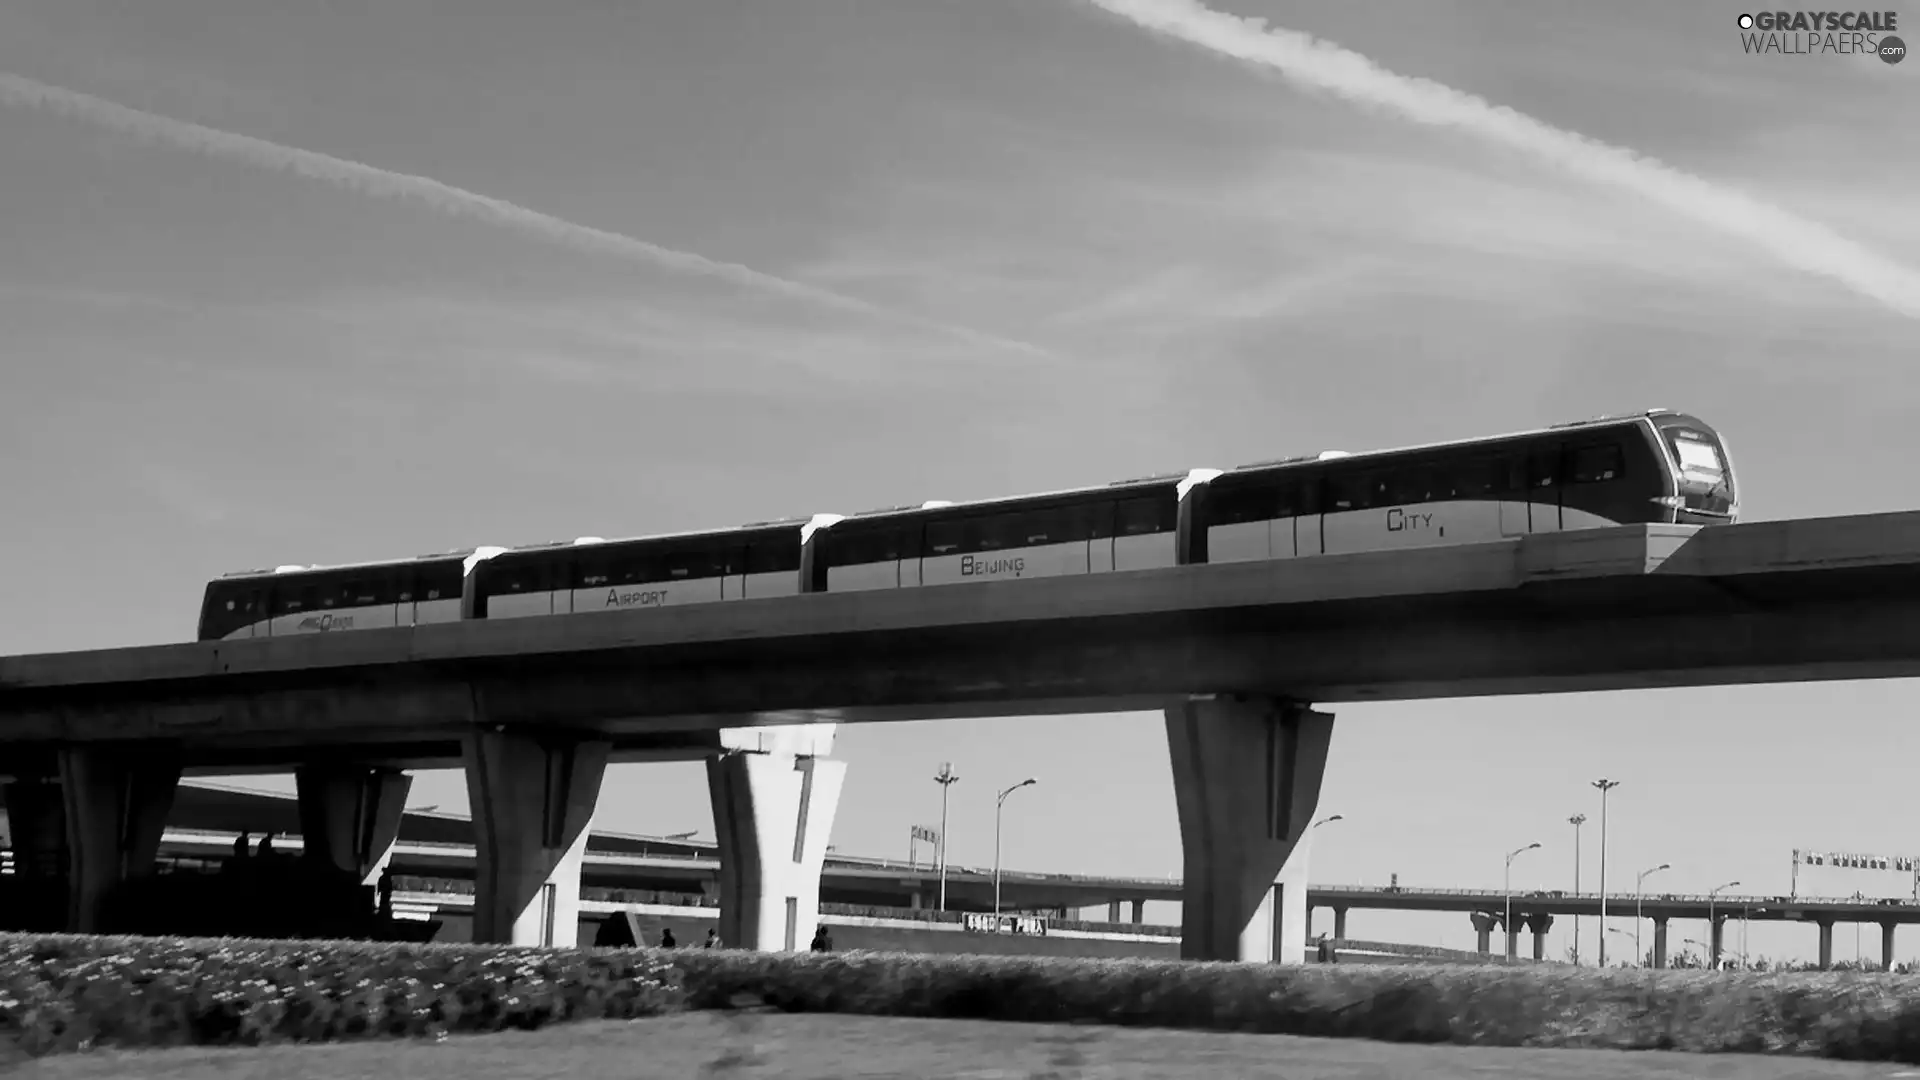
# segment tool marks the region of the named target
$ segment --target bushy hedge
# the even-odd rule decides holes
[[[753,1002],[787,1011],[1043,1022],[1077,1022],[1457,1044],[1732,1051],[1920,1062],[1920,980],[1884,975],[1600,971],[1559,967],[1272,965],[864,953],[781,955],[732,950],[556,950],[479,946],[0,935],[0,1040],[31,1054],[92,1047],[240,1043],[496,1031],[574,1019],[647,1016],[679,1008],[730,1008]]]
[[[1707,972],[1602,971],[1561,967],[1205,964],[1185,962],[879,954],[787,957],[743,951],[691,952],[676,958],[689,1008],[714,1008],[748,995],[787,1011],[1145,1026],[1437,1043],[1796,1054],[1860,1060],[1920,1061],[1920,980],[1855,974],[1753,975]]]
[[[662,955],[639,951],[548,950],[480,946],[117,937],[0,935],[0,1040],[29,1055],[92,1047],[245,1044],[532,1029],[559,1020],[652,1016],[681,1003],[677,973]]]

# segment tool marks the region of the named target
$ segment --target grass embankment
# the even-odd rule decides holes
[[[1610,972],[1554,967],[1267,966],[1112,960],[862,954],[784,956],[728,950],[542,950],[487,947],[22,936],[0,938],[0,1036],[32,1055],[83,1048],[263,1043],[490,1032],[596,1018],[630,1018],[751,1002],[787,1012],[1153,1027],[1467,1045],[1680,1050],[1808,1055],[1863,1060],[1920,1062],[1920,979],[1849,974],[1752,976],[1711,972]]]
[[[1761,1057],[1403,1045],[1272,1036],[840,1016],[721,1017],[711,1013],[664,1017],[635,1023],[591,1022],[547,1030],[416,1042],[226,1049],[188,1048],[47,1057],[9,1075],[23,1080],[191,1080],[214,1076],[270,1076],[280,1080],[544,1080],[559,1077],[683,1080],[704,1076],[840,1080],[851,1077],[909,1077],[927,1080],[1224,1080],[1377,1080],[1389,1076],[1427,1080],[1511,1080],[1537,1077],[1558,1080],[1865,1080],[1887,1076],[1888,1066]]]

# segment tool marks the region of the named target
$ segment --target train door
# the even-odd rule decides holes
[[[1524,454],[1508,451],[1485,463],[1492,475],[1487,482],[1498,500],[1499,512],[1499,533],[1502,538],[1512,538],[1526,535],[1529,531],[1529,507],[1526,483]]]
[[[1529,531],[1533,533],[1559,532],[1562,528],[1561,499],[1564,464],[1564,445],[1556,443],[1530,448],[1527,461],[1527,493],[1529,516]]]
[[[237,592],[233,600],[236,621],[242,624],[226,637],[231,638],[250,638],[268,635],[267,590],[262,586],[254,585]]]

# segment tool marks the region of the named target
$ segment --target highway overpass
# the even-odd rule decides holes
[[[73,881],[72,925],[83,928],[123,868],[148,865],[159,844],[156,815],[182,771],[301,766],[303,800],[334,864],[364,873],[382,856],[358,822],[393,819],[407,779],[378,767],[464,762],[479,826],[476,932],[482,939],[540,941],[540,926],[570,924],[540,904],[569,903],[604,763],[628,755],[706,755],[722,847],[723,935],[744,945],[787,946],[810,922],[842,767],[829,759],[831,722],[1163,708],[1186,852],[1183,956],[1271,958],[1304,941],[1306,843],[1333,720],[1306,703],[1920,675],[1920,512],[1719,526],[1630,526],[1459,546],[1071,577],[756,600],[652,610],[0,659],[0,759],[14,776],[8,806],[35,821],[64,814]]]

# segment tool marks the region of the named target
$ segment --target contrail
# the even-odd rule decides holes
[[[1268,27],[1265,20],[1219,12],[1193,0],[1083,0],[1138,25],[1219,53],[1270,68],[1301,87],[1328,92],[1354,103],[1384,107],[1419,123],[1458,128],[1478,137],[1530,154],[1584,179],[1629,190],[1682,215],[1760,247],[1784,264],[1829,278],[1906,316],[1920,318],[1920,274],[1809,220],[1642,155],[1565,130],[1428,79],[1403,76],[1380,67],[1362,55],[1300,32]]]
[[[996,347],[1050,358],[1054,355],[1034,345],[914,316],[734,263],[716,261],[607,230],[587,226],[421,176],[397,172],[138,110],[87,94],[0,71],[0,104],[43,109],[142,139],[266,169],[294,173],[368,195],[415,199],[447,215],[471,217],[584,252],[608,255],[661,268],[725,280],[751,288]]]

